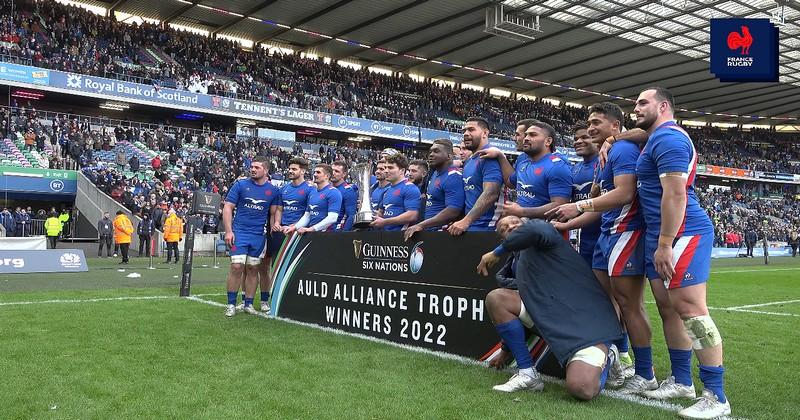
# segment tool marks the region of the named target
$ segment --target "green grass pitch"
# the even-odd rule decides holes
[[[498,394],[490,387],[506,380],[509,374],[474,365],[276,320],[242,315],[227,320],[221,308],[177,297],[179,265],[160,265],[148,271],[146,259],[136,259],[120,273],[115,259],[90,259],[88,274],[0,275],[0,419],[183,418],[353,419],[418,418],[656,419],[677,417],[674,411],[604,396],[586,404],[572,400],[559,384],[549,383],[543,393]],[[768,267],[760,260],[715,260],[709,285],[709,306],[724,338],[727,392],[736,418],[797,419],[800,385],[794,382],[800,326],[800,259],[774,258]],[[227,259],[220,259],[221,268],[214,269],[210,259],[196,259],[192,292],[209,301],[222,302]],[[648,291],[646,297],[654,332],[654,357],[659,380],[668,373],[668,359],[656,310]],[[672,407],[689,405],[690,400],[672,401]],[[131,271],[142,274],[140,278],[126,278]]]

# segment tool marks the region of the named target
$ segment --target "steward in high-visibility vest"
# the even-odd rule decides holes
[[[48,244],[50,249],[56,249],[58,237],[62,231],[62,224],[58,217],[56,213],[51,213],[49,218],[47,218],[44,225],[46,233]]]

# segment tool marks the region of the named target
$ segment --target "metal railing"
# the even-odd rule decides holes
[[[5,54],[0,54],[0,61],[3,61],[11,63],[32,66],[32,60],[28,58]]]
[[[88,123],[92,126],[106,126],[108,130],[120,126],[124,128],[135,128],[152,131],[163,129],[166,134],[173,135],[179,133],[185,134],[188,133],[194,136],[205,136],[211,134],[217,134],[234,135],[233,130],[227,131],[189,128],[169,125],[140,122],[110,118],[103,116],[91,116],[43,110],[36,110],[37,119],[50,122],[54,119],[63,116],[67,116],[68,120],[77,119],[79,125]],[[20,114],[22,108],[0,105],[0,109],[9,109],[9,116],[15,116]]]

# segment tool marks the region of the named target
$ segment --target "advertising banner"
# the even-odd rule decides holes
[[[0,79],[46,86],[74,93],[119,100],[128,100],[160,106],[175,106],[184,109],[217,113],[224,113],[238,117],[289,124],[305,127],[314,127],[346,132],[402,140],[430,143],[439,138],[448,138],[457,143],[463,139],[461,134],[400,124],[288,107],[192,92],[80,74],[49,70],[0,62],[0,70],[7,69],[6,76],[0,73]],[[490,138],[491,144],[506,152],[515,152],[514,141],[504,139]]]
[[[712,249],[711,258],[736,258],[741,254],[746,253],[746,247],[736,248],[730,248],[716,247]],[[770,256],[791,256],[791,249],[788,247],[776,248],[770,248],[769,251]],[[754,249],[753,253],[754,257],[764,257],[764,252],[763,247],[757,245]]]
[[[0,62],[0,79],[46,86],[49,84],[50,70],[42,69],[34,67],[20,65],[9,63]]]
[[[42,236],[24,237],[9,237],[8,236],[0,238],[0,250],[46,250],[47,248],[46,237]]]
[[[796,179],[795,175],[791,174],[764,172],[758,171],[756,173],[756,177],[761,179],[774,180],[791,181],[795,181]]]
[[[288,238],[278,252],[273,268],[274,281],[271,311],[277,316],[399,343],[484,360],[499,349],[499,338],[489,318],[485,302],[486,293],[497,287],[494,272],[487,278],[475,273],[480,256],[501,242],[495,233],[471,233],[457,239],[443,232],[422,232],[414,241],[404,242],[402,232],[376,232],[298,234]],[[536,355],[537,367],[543,372],[557,376],[564,376],[558,363],[550,354],[545,343],[531,346]]]
[[[0,188],[7,191],[73,195],[77,194],[77,175],[75,171],[71,171],[31,168],[27,168],[4,166],[0,166]]]
[[[735,177],[746,177],[753,178],[753,171],[743,169],[726,167],[711,165],[698,165],[698,170],[702,173],[723,175]]]
[[[0,274],[30,273],[41,272],[84,272],[89,270],[86,261],[83,251],[79,249],[54,249],[52,250],[0,250]]]

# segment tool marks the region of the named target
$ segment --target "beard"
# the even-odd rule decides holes
[[[647,115],[645,115],[640,123],[637,118],[637,121],[635,125],[636,127],[644,130],[647,131],[652,127],[656,120],[655,116],[651,117]]]

